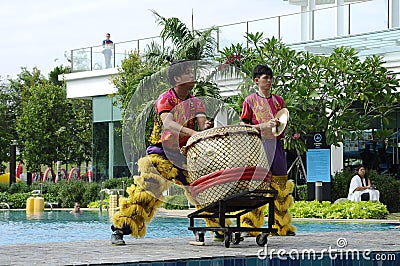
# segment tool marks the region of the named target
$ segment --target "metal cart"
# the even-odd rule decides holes
[[[230,242],[236,245],[240,243],[241,239],[241,232],[261,232],[256,238],[256,243],[260,246],[264,246],[267,242],[268,235],[271,233],[277,233],[277,229],[271,227],[274,223],[274,201],[277,195],[277,190],[247,190],[240,193],[229,196],[189,214],[190,224],[187,230],[192,230],[196,238],[196,241],[204,243],[204,236],[206,231],[220,232],[224,232],[224,243],[226,248],[230,248]],[[245,214],[268,203],[268,227],[255,228],[241,227],[240,217]],[[195,219],[199,218],[219,218],[221,227],[194,227]],[[225,226],[225,218],[236,218],[236,227],[229,227]]]

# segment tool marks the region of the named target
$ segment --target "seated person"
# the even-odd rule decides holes
[[[365,201],[370,200],[375,201],[379,201],[379,195],[380,197],[379,191],[374,188],[375,187],[371,185],[371,182],[369,178],[365,176],[365,167],[363,166],[359,166],[356,170],[356,174],[352,179],[350,183],[349,191],[348,195],[348,199],[352,201]]]

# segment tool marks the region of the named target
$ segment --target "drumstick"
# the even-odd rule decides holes
[[[217,115],[221,109],[221,107],[219,107],[214,113],[210,119],[210,120],[208,121],[213,122]]]

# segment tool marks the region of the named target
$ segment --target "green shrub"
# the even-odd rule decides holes
[[[80,202],[82,206],[88,206],[90,202],[97,201],[99,200],[100,191],[101,189],[101,185],[98,183],[91,183],[85,182],[85,189],[83,193],[82,198]]]
[[[9,204],[11,208],[15,209],[22,208],[26,208],[26,204],[27,200],[31,195],[31,193],[16,193],[12,194],[7,192],[0,192],[0,202],[4,202]],[[6,208],[5,204],[4,206],[3,204],[0,208]]]
[[[0,183],[0,192],[4,192],[8,191],[9,187],[9,184],[4,183]]]
[[[126,192],[126,188],[130,186],[134,183],[134,178],[124,177],[122,178],[115,178],[102,181],[104,182],[104,188],[112,189],[121,188],[122,186],[122,181],[124,182],[124,186],[125,190],[124,196],[128,196]],[[101,183],[99,183],[100,185],[100,187],[99,192],[101,188]]]
[[[389,213],[385,205],[380,202],[365,201],[359,202],[346,201],[333,204],[327,201],[320,202],[316,201],[296,201],[293,205],[289,210],[293,217],[298,218],[313,218],[336,219],[377,219],[385,217]]]
[[[400,181],[389,175],[379,174],[375,171],[367,171],[368,178],[370,179],[372,183],[376,185],[378,190],[380,191],[380,202],[386,205],[388,210],[391,212],[400,212]],[[332,200],[334,201],[340,198],[347,198],[350,182],[355,173],[347,169],[335,175],[332,179]]]
[[[172,209],[179,210],[188,209],[188,201],[185,195],[182,194],[180,195],[166,196],[164,200],[163,207],[166,209]]]
[[[19,183],[14,183],[8,188],[8,192],[12,194],[15,193],[27,193],[31,191],[31,189],[27,184],[26,182],[17,182]]]
[[[98,208],[100,207],[99,202],[99,200],[97,200],[90,202],[87,206],[87,208]],[[109,195],[107,194],[106,193],[103,199],[103,202],[108,203],[109,203]],[[103,208],[105,208],[104,205]]]
[[[299,185],[294,189],[296,189],[294,194],[295,200],[300,200],[300,201],[309,199],[308,198],[308,190],[307,185]]]
[[[10,203],[12,208],[26,208],[26,199],[31,195],[31,191],[42,189],[42,195],[46,202],[59,202],[63,208],[72,208],[75,202],[80,202],[82,207],[86,207],[92,202],[97,202],[99,199],[99,195],[101,188],[101,184],[95,182],[91,183],[79,180],[70,180],[72,181],[63,180],[56,183],[52,182],[34,183],[29,187],[25,182],[16,183],[9,187],[6,183],[4,187],[5,192],[0,192],[0,202]],[[106,188],[120,188],[122,181],[125,181],[125,188],[134,182],[132,178],[117,178],[113,180],[105,182]],[[6,206],[1,206],[0,208],[6,208]]]

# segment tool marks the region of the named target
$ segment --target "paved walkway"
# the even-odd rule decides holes
[[[333,249],[345,250],[372,251],[395,256],[396,262],[386,265],[400,265],[400,228],[395,228],[395,224],[392,229],[386,231],[368,232],[300,233],[293,237],[280,237],[270,236],[266,247],[261,247],[256,244],[255,238],[248,238],[236,245],[231,244],[231,248],[225,248],[224,243],[212,241],[211,236],[207,232],[204,246],[197,246],[189,244],[195,237],[160,239],[149,238],[137,239],[125,236],[127,246],[112,246],[109,241],[91,241],[56,243],[43,243],[8,245],[0,245],[0,265],[101,265],[122,264],[129,265],[137,263],[161,262],[165,263],[169,262],[173,264],[185,260],[202,260],[197,265],[209,265],[216,261],[218,265],[225,265],[218,260],[229,258],[244,258],[258,260],[258,255],[265,256],[266,250],[269,258],[271,252],[276,256],[280,254],[301,254],[313,251],[317,254],[323,253],[327,255],[328,250]],[[156,215],[167,217],[185,217],[195,210],[187,210],[179,211],[159,209]],[[378,220],[374,222],[391,222],[399,224],[399,221]],[[370,220],[357,220],[361,221],[372,221]]]
[[[113,246],[107,241],[91,241],[62,243],[32,244],[9,245],[1,246],[0,265],[102,265],[153,262],[171,262],[179,260],[190,260],[203,259],[207,266],[214,258],[251,257],[257,258],[258,254],[265,255],[264,249],[269,255],[271,251],[276,255],[279,249],[279,254],[290,253],[296,255],[295,251],[301,252],[313,250],[318,254],[322,252],[326,253],[330,249],[353,250],[357,249],[360,253],[369,250],[387,254],[394,254],[396,261],[393,265],[400,265],[400,229],[388,230],[388,231],[353,233],[346,232],[340,233],[317,233],[299,234],[293,237],[282,237],[272,236],[268,238],[268,243],[266,249],[257,245],[254,238],[247,238],[242,242],[225,249],[223,242],[213,242],[209,235],[206,238],[204,246],[196,246],[188,244],[194,238],[152,239],[136,239],[125,237],[127,245],[123,246]]]

